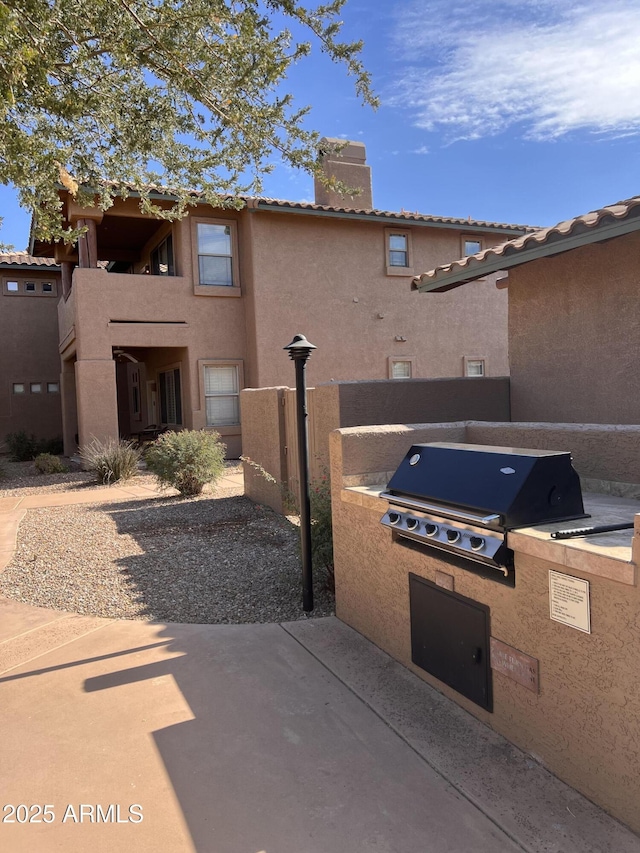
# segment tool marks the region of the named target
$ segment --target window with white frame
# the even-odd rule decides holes
[[[204,365],[204,390],[207,426],[220,426],[235,425],[240,422],[239,403],[239,374],[237,365]]]
[[[388,366],[388,378],[393,379],[409,379],[413,378],[415,371],[415,359],[410,356],[391,356],[387,358]]]
[[[463,237],[463,252],[465,256],[472,255],[476,254],[482,251],[482,242],[480,238],[474,237]]]
[[[485,358],[473,358],[465,357],[464,362],[464,375],[468,377],[480,377],[485,376]]]
[[[404,233],[396,233],[390,232],[388,235],[388,262],[390,266],[399,267],[409,267],[408,256],[408,236]]]
[[[412,240],[411,231],[407,229],[388,227],[384,229],[385,247],[385,256],[386,274],[390,276],[405,276],[413,274]]]
[[[233,286],[235,272],[234,267],[232,226],[228,224],[197,222],[198,284],[208,286]]]
[[[397,360],[392,362],[392,379],[409,379],[412,375],[412,366],[410,361]]]

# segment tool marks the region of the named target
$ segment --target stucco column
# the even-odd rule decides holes
[[[115,361],[110,360],[77,360],[75,368],[78,414],[78,430],[80,446],[90,443],[94,437],[100,440],[112,438],[117,440],[119,435],[118,426],[116,380]]]
[[[77,447],[76,435],[78,428],[76,393],[76,381],[74,365],[74,361],[63,361],[60,376],[60,386],[63,430],[63,443],[65,457],[75,454]]]

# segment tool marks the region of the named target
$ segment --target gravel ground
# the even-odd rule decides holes
[[[228,490],[215,497],[205,495],[190,499],[163,497],[126,502],[29,510],[20,524],[15,557],[0,577],[0,595],[39,606],[104,617],[198,623],[242,623],[287,621],[305,618],[301,605],[301,571],[298,551],[299,529],[289,520]],[[322,578],[317,578],[314,617],[333,614],[333,595],[325,588]],[[59,481],[33,491],[59,491]],[[61,486],[69,489],[69,482],[87,482],[67,480]]]

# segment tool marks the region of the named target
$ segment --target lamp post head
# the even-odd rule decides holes
[[[313,350],[315,350],[317,347],[308,341],[304,335],[300,334],[296,334],[291,342],[286,346],[283,349],[289,352],[289,355],[292,360],[301,360],[306,361]]]

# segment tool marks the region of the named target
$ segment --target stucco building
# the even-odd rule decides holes
[[[0,307],[0,444],[8,434],[23,431],[36,434],[41,439],[56,438],[62,434],[60,395],[60,359],[58,349],[57,304],[60,293],[60,267],[51,260],[33,258],[24,253],[0,254],[0,275],[2,283],[2,299]]]
[[[542,229],[431,270],[415,279],[417,288],[427,294],[428,303],[436,305],[440,298],[473,290],[477,280],[502,270],[498,286],[508,291],[508,326],[512,420],[581,423],[640,424],[640,375],[636,367],[640,346],[640,284],[637,267],[640,257],[640,197],[633,197],[548,228]]]
[[[508,370],[506,333],[507,299],[490,277],[465,292],[418,304],[409,286],[419,271],[499,243],[527,231],[524,227],[373,209],[370,169],[362,143],[350,143],[337,154],[325,155],[325,170],[362,191],[351,203],[317,183],[315,204],[247,197],[239,209],[216,209],[199,202],[186,219],[172,223],[141,215],[137,198],[117,199],[111,209],[80,208],[68,194],[62,193],[65,221],[88,229],[75,247],[35,242],[33,254],[54,257],[60,263],[63,295],[59,303],[59,346],[62,363],[61,390],[66,453],[95,436],[132,435],[151,423],[195,429],[213,427],[222,434],[231,457],[241,452],[239,392],[242,388],[291,384],[292,368],[282,348],[301,331],[318,347],[309,366],[310,384],[338,380],[507,374]],[[171,203],[156,193],[159,205]]]

